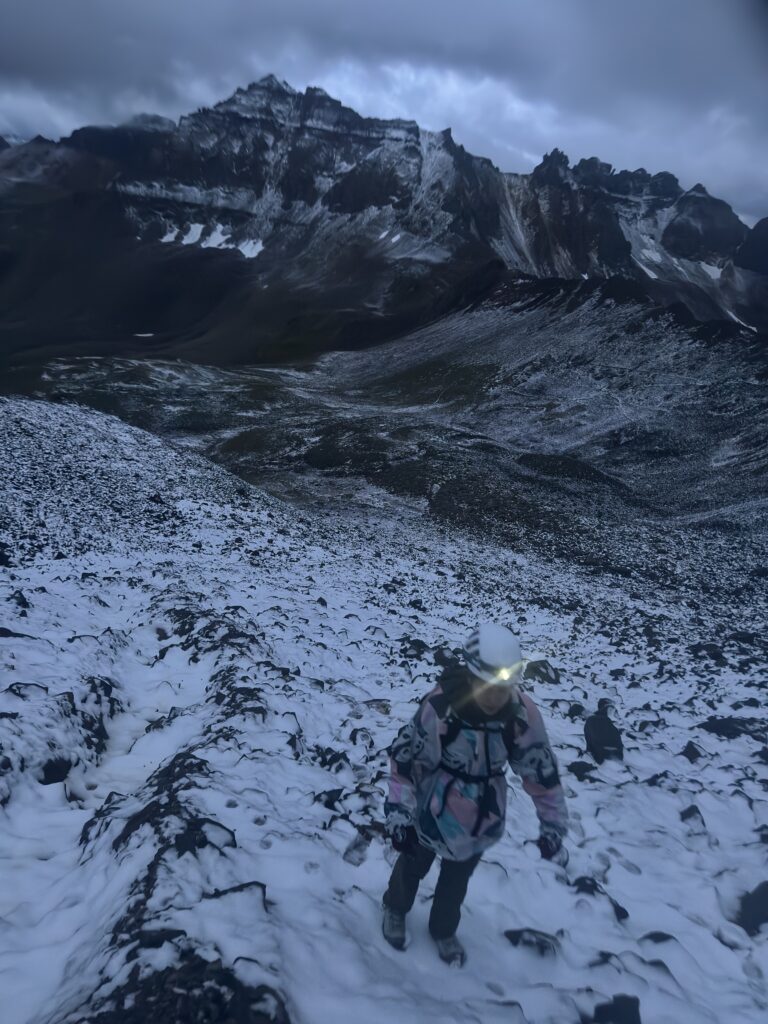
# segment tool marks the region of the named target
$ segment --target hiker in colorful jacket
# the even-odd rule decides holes
[[[463,964],[466,955],[455,934],[469,879],[484,852],[504,835],[507,791],[504,769],[508,763],[522,779],[524,788],[534,802],[540,825],[538,845],[542,857],[566,864],[568,854],[561,844],[567,830],[567,812],[557,764],[538,708],[520,688],[524,665],[517,636],[503,626],[485,623],[470,636],[463,650],[464,659],[445,668],[434,690],[425,697],[413,719],[400,730],[391,748],[391,775],[385,809],[387,830],[399,855],[384,897],[383,933],[394,948],[405,948],[405,916],[413,905],[420,882],[438,855],[441,865],[428,925],[442,959],[451,964]]]

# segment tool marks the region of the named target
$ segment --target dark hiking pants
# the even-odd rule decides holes
[[[429,920],[429,930],[434,939],[448,938],[456,932],[460,919],[460,909],[467,890],[469,879],[481,858],[477,856],[464,861],[453,861],[442,859]],[[435,858],[435,854],[420,844],[414,853],[400,854],[395,864],[383,902],[393,910],[405,914],[411,910],[421,881],[427,874]]]

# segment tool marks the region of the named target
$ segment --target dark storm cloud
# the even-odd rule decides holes
[[[300,88],[316,83],[367,115],[410,117],[431,128],[453,127],[456,139],[508,170],[525,170],[556,144],[574,159],[595,154],[619,166],[673,170],[687,186],[700,180],[748,216],[768,214],[768,121],[763,110],[768,89],[768,20],[765,3],[754,0],[479,0],[388,0],[387,4],[348,0],[109,0],[0,0],[0,131],[61,133],[86,122],[119,120],[139,110],[151,109],[174,115],[223,97],[240,85],[271,70]]]

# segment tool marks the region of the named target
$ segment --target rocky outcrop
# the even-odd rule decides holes
[[[738,267],[742,268],[762,276],[768,277],[768,216],[756,223],[737,250],[734,259],[734,264]]]
[[[662,235],[661,241],[671,255],[690,260],[697,260],[707,263],[714,263],[732,257],[749,234],[749,230],[739,219],[728,204],[710,196],[702,185],[698,184],[679,198],[675,204],[671,217]]]

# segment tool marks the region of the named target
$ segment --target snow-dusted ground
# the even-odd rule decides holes
[[[736,923],[740,896],[765,880],[768,831],[763,662],[758,635],[766,608],[742,609],[729,637],[699,608],[693,635],[691,609],[554,562],[539,562],[437,526],[420,508],[374,491],[344,519],[321,506],[292,509],[198,458],[114,419],[76,407],[9,399],[0,405],[7,471],[3,476],[0,735],[0,980],[3,1024],[169,1020],[205,1020],[203,1006],[237,1003],[238,1020],[318,1024],[359,1019],[376,1024],[611,1021],[594,1009],[622,993],[638,997],[643,1024],[763,1022],[768,1005],[766,929],[751,937]],[[464,971],[449,970],[436,957],[425,930],[433,876],[429,876],[409,921],[411,944],[405,955],[389,948],[380,936],[380,901],[393,857],[380,835],[387,745],[432,683],[435,650],[457,646],[473,623],[490,616],[519,628],[529,651],[558,669],[559,681],[530,680],[560,758],[573,824],[566,871],[538,859],[533,808],[516,788],[506,838],[485,859],[472,880],[460,931],[470,955]],[[601,696],[611,696],[624,736],[627,760],[587,770],[580,705],[591,711]],[[546,955],[504,936],[519,929],[539,929],[555,941]]]

